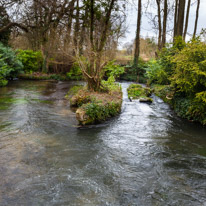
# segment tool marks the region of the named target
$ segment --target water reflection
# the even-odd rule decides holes
[[[145,206],[164,205],[202,206],[206,201],[206,144],[205,129],[199,125],[189,123],[176,117],[167,105],[154,95],[154,103],[150,105],[128,101],[126,91],[129,83],[121,83],[124,91],[122,113],[104,124],[78,129],[75,114],[70,110],[68,101],[63,98],[69,88],[76,83],[34,82],[23,82],[15,82],[0,90],[0,201],[0,205],[95,205],[124,205],[140,205]]]

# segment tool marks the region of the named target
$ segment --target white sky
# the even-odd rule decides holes
[[[128,0],[130,1],[132,5],[128,7],[127,16],[127,25],[128,27],[127,32],[125,36],[127,36],[125,38],[121,39],[120,44],[121,48],[123,44],[127,42],[131,42],[135,37],[137,17],[137,9],[138,1],[136,0]],[[157,37],[158,34],[153,30],[152,31],[152,26],[149,22],[148,18],[143,14],[142,20],[141,31],[141,36],[146,37],[146,36],[153,37]],[[200,5],[197,33],[201,33],[200,32],[202,28],[206,28],[206,0],[201,0]],[[193,34],[195,20],[196,12],[196,4],[194,4],[190,9],[190,13],[188,29],[188,33]],[[168,24],[172,24],[167,26],[173,27],[173,20],[170,23],[168,20]],[[152,8],[151,12],[155,14],[156,14],[156,10]],[[170,38],[170,36],[167,36],[167,42]],[[191,39],[189,38],[191,37],[187,36],[187,40]],[[147,0],[143,0],[143,4],[145,1]],[[186,8],[187,6],[187,1],[186,3]],[[143,11],[145,10],[143,7]]]

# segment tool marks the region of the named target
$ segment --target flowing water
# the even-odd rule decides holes
[[[0,88],[0,206],[7,206],[108,206],[164,206],[168,205],[175,206],[206,206],[206,129],[202,126],[179,119],[161,99],[153,95],[154,103],[149,105],[137,102],[128,102],[126,90],[130,83],[122,83],[124,98],[121,114],[103,124],[78,129],[74,112],[70,110],[68,101],[64,99],[65,94],[74,83],[34,81],[17,81],[11,83],[8,87]]]

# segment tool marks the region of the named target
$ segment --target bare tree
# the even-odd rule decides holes
[[[194,29],[193,38],[195,38],[197,30],[197,26],[198,22],[199,14],[200,0],[197,0],[197,3],[196,16]]]
[[[161,0],[156,0],[157,8],[158,23],[158,49],[161,50],[162,41],[161,37],[162,39],[162,30],[161,15],[161,8],[160,3],[161,5]]]
[[[106,62],[104,60],[104,51],[108,38],[111,34],[115,32],[112,28],[113,24],[111,23],[113,18],[112,13],[116,11],[115,7],[118,7],[117,0],[113,0],[105,1],[103,5],[103,9],[99,10],[99,1],[91,0],[88,2],[90,6],[89,11],[90,24],[88,28],[87,28],[89,36],[87,43],[87,49],[84,54],[85,57],[80,56],[78,52],[76,52],[76,58],[82,70],[84,76],[88,84],[88,89],[92,91],[100,91],[103,68]]]
[[[191,2],[191,0],[188,0],[187,10],[185,23],[185,27],[183,37],[184,41],[185,40],[187,32],[188,26],[189,17]]]
[[[137,68],[139,56],[140,54],[140,35],[141,25],[142,9],[142,1],[140,0],[138,0],[138,7],[137,22],[137,28],[136,32],[135,45],[134,60],[134,67],[136,67]]]
[[[168,4],[167,0],[164,0],[164,10],[163,25],[162,39],[162,43],[161,47],[164,47],[166,42],[166,38],[167,26],[168,10]]]

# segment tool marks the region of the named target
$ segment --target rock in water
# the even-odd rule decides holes
[[[151,98],[147,97],[145,98],[141,98],[140,97],[139,102],[144,103],[152,103],[153,101],[153,99]]]

